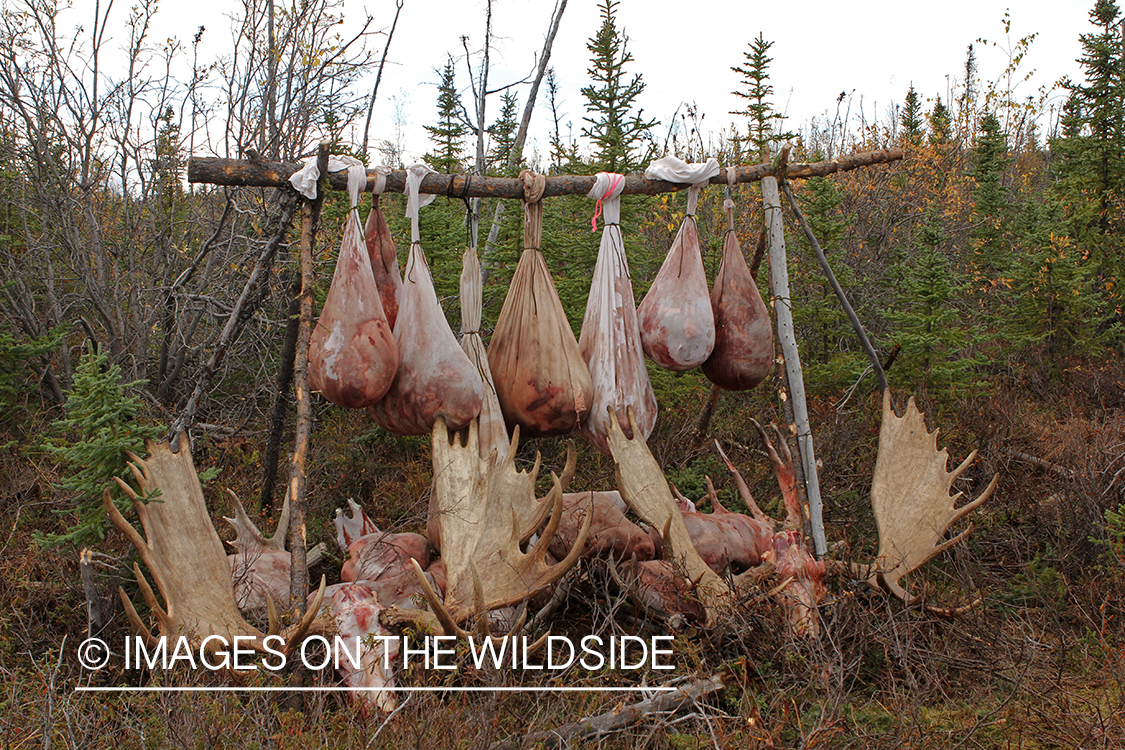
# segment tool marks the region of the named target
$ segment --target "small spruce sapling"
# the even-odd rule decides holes
[[[41,546],[82,545],[104,538],[107,518],[102,501],[103,491],[108,486],[114,501],[124,513],[130,503],[112,479],[116,476],[126,476],[126,451],[143,454],[146,439],[156,439],[162,431],[159,427],[140,422],[142,400],[128,392],[142,385],[147,381],[120,382],[120,367],[110,363],[104,351],[96,350],[83,356],[74,374],[73,387],[64,408],[64,417],[51,423],[40,445],[42,450],[59,464],[63,478],[55,487],[72,505],[59,513],[73,520],[62,533],[36,534],[36,540]]]

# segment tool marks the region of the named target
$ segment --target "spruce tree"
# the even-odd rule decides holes
[[[123,513],[128,513],[130,503],[113,481],[114,476],[126,477],[126,451],[144,455],[145,439],[157,439],[161,429],[141,422],[142,401],[128,392],[143,385],[145,380],[122,384],[120,367],[110,363],[106,354],[99,349],[84,355],[75,371],[73,387],[64,406],[64,418],[52,422],[40,446],[45,453],[60,464],[62,479],[56,487],[73,506],[62,513],[69,521],[66,530],[60,533],[36,534],[37,540],[42,545],[85,544],[104,538],[107,520],[102,500],[103,492],[108,488],[114,501]]]
[[[951,143],[952,135],[952,121],[949,111],[943,103],[939,95],[931,111],[927,116],[930,130],[929,140],[931,144],[937,145]]]
[[[456,88],[454,63],[452,57],[448,57],[444,68],[440,75],[437,104],[438,116],[436,124],[423,126],[429,134],[434,148],[423,157],[424,162],[439,173],[448,174],[460,172],[463,168],[464,152],[464,139],[468,131],[461,118],[461,100]]]
[[[793,133],[781,132],[773,123],[780,123],[785,117],[774,111],[770,98],[774,91],[769,82],[769,65],[773,60],[767,55],[774,42],[765,40],[761,32],[750,45],[750,50],[744,53],[746,60],[743,66],[731,67],[732,71],[739,73],[743,76],[743,90],[736,90],[732,93],[747,100],[746,109],[729,113],[749,117],[750,140],[754,145],[760,158],[768,158],[770,143],[793,137]]]
[[[0,328],[0,428],[21,427],[25,406],[36,391],[36,382],[40,373],[38,364],[47,358],[62,342],[69,330],[69,325],[57,326],[40,337],[30,338],[13,335],[14,331]]]
[[[457,90],[457,77],[453,67],[453,58],[448,56],[438,84],[438,122],[434,125],[424,125],[425,132],[430,134],[430,141],[433,145],[432,151],[423,156],[421,160],[443,174],[449,174],[460,172],[465,161],[465,139],[468,129],[461,119],[461,98]]]
[[[645,84],[639,75],[627,76],[626,66],[634,60],[628,49],[628,37],[616,27],[617,0],[603,0],[601,7],[601,24],[587,45],[591,55],[589,74],[592,84],[582,89],[586,113],[582,135],[591,140],[594,149],[589,159],[582,158],[573,143],[568,147],[561,142],[553,77],[548,80],[548,93],[556,126],[552,141],[552,154],[561,173],[580,174],[601,171],[624,173],[641,171],[651,156],[649,129],[657,122],[647,119],[637,105]],[[548,200],[544,207],[544,246],[549,248],[548,259],[563,306],[576,333],[581,325],[600,242],[600,232],[590,232],[590,219],[594,204],[583,197]],[[641,299],[648,279],[659,265],[642,243],[636,216],[647,213],[652,198],[645,196],[623,196],[621,200],[621,226],[636,298]]]
[[[791,294],[801,302],[793,308],[794,322],[798,329],[806,384],[812,392],[822,388],[832,388],[843,382],[854,382],[867,365],[867,360],[858,347],[852,327],[811,248],[802,234],[798,232],[794,241],[804,252],[790,254],[790,272]],[[843,194],[838,181],[815,176],[804,182],[796,195],[813,233],[824,250],[838,282],[854,304],[856,300],[851,291],[857,287],[856,274],[838,253],[848,225],[842,213]],[[766,285],[765,274],[760,274],[761,282]],[[768,299],[768,289],[764,289],[763,297]]]
[[[1065,221],[1068,235],[1078,243],[1088,246],[1095,243],[1096,228],[1098,223],[1098,201],[1090,199],[1091,192],[1088,186],[1090,172],[1088,138],[1084,131],[1084,119],[1083,104],[1075,85],[1068,79],[1063,79],[1061,86],[1071,90],[1060,110],[1057,135],[1050,143],[1055,177],[1055,192],[1058,199],[1065,208]]]
[[[1098,277],[1094,265],[1084,261],[1083,254],[1065,234],[1062,202],[1038,192],[1030,192],[1021,202],[1011,221],[1014,246],[1003,272],[1007,283],[997,288],[1002,298],[995,317],[1004,360],[1011,366],[1037,369],[1043,377],[1059,378],[1072,354],[1093,354],[1120,333],[1112,323],[1113,309],[1098,291]]]
[[[179,201],[183,194],[183,172],[186,162],[181,148],[179,126],[174,119],[174,109],[169,105],[160,120],[155,146],[155,157],[151,160],[152,178],[158,200],[156,204],[159,209],[155,217],[162,231],[169,231],[174,220]]]
[[[1109,229],[1109,206],[1111,193],[1120,187],[1125,179],[1125,136],[1122,119],[1125,108],[1125,77],[1122,41],[1119,34],[1120,11],[1112,0],[1099,0],[1091,13],[1091,19],[1099,28],[1099,33],[1081,36],[1084,52],[1081,62],[1086,71],[1086,85],[1078,89],[1086,103],[1085,109],[1095,170],[1095,185],[1099,198],[1099,224],[1103,232]]]
[[[1125,189],[1125,60],[1120,32],[1120,10],[1112,0],[1098,0],[1090,13],[1091,22],[1097,27],[1097,33],[1080,35],[1083,53],[1079,61],[1085,71],[1085,80],[1081,83],[1065,80],[1061,84],[1070,92],[1060,120],[1063,132],[1061,169],[1068,188],[1093,197],[1093,226],[1085,225],[1090,212],[1077,205],[1073,207],[1080,241],[1090,241],[1087,230],[1092,229],[1104,236],[1113,225],[1115,201]]]
[[[465,207],[463,203],[446,198],[440,198],[420,210],[419,219],[420,239],[426,254],[437,293],[454,330],[460,330],[459,285],[462,252],[468,243]],[[422,158],[430,167],[443,174],[456,174],[465,170],[464,141],[467,129],[461,118],[462,105],[455,81],[455,71],[452,57],[448,57],[440,76],[438,88],[436,125],[423,126],[429,134],[433,149]]]
[[[973,371],[982,361],[974,352],[977,334],[965,310],[958,307],[969,286],[942,251],[945,239],[935,220],[923,229],[915,246],[899,260],[892,271],[892,279],[899,298],[898,304],[886,315],[891,324],[891,340],[903,347],[895,366],[889,374],[892,384],[905,388],[921,387],[942,401],[953,403],[975,393],[982,384]]]
[[[492,144],[487,156],[488,174],[512,177],[518,176],[522,160],[518,153],[510,166],[509,161],[514,145],[519,124],[517,118],[518,99],[512,91],[505,91],[501,98],[501,110],[496,121],[489,130],[492,137]]]
[[[1001,131],[999,120],[992,112],[985,112],[980,121],[980,131],[974,153],[975,162],[973,172],[976,184],[973,190],[974,207],[973,212],[973,224],[970,233],[974,253],[972,262],[976,279],[983,290],[989,287],[995,282],[995,271],[1004,265],[1004,229],[1008,216],[1008,200],[1002,181],[1008,147],[1006,137]]]
[[[633,111],[645,85],[639,73],[628,79],[625,69],[627,64],[633,61],[632,53],[628,49],[628,37],[618,31],[616,23],[617,0],[603,0],[601,7],[602,26],[586,45],[592,55],[588,74],[592,83],[580,90],[586,100],[586,115],[583,120],[589,125],[582,129],[582,134],[594,143],[593,163],[589,165],[603,171],[626,173],[637,170],[647,161],[647,154],[640,151],[642,144],[647,138],[649,129],[658,121],[644,119],[643,109]]]
[[[969,44],[967,49],[964,67],[964,88],[960,103],[960,120],[962,132],[967,137],[973,131],[975,117],[977,61],[973,45]]]
[[[901,133],[900,137],[904,143],[915,145],[920,144],[922,139],[923,118],[921,102],[915,89],[911,83],[908,91],[900,117]]]

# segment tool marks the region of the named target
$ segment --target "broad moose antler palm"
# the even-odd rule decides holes
[[[115,480],[132,500],[144,531],[143,537],[119,512],[106,488],[102,501],[113,524],[122,531],[137,550],[164,601],[163,608],[138,564],[134,566],[137,582],[163,637],[185,635],[198,641],[218,635],[223,643],[233,645],[237,636],[245,647],[262,649],[265,634],[248,624],[237,610],[227,555],[211,522],[185,435],[180,434],[178,454],[172,451],[168,442],[146,442],[147,460],[130,453],[128,465],[140,489],[140,495],[119,477]],[[301,621],[280,633],[272,600],[270,604],[270,634],[280,634],[287,644],[297,642],[307,631],[321,605],[325,585],[322,578],[318,596]],[[118,591],[130,623],[151,645],[155,640],[123,589]],[[221,643],[208,644],[216,650],[222,650]]]
[[[683,518],[662,470],[647,445],[636,423],[632,410],[628,410],[634,438],[627,438],[622,430],[615,413],[610,409],[607,441],[614,460],[617,488],[628,505],[640,518],[655,529],[661,530],[666,548],[665,553],[684,573],[693,584],[694,593],[704,607],[705,621],[714,622],[716,610],[732,602],[733,592],[728,584],[709,567],[699,554],[692,542]]]
[[[540,465],[539,456],[530,472],[517,471],[514,461],[518,445],[518,426],[505,457],[499,460],[495,451],[486,459],[479,456],[479,429],[476,419],[463,431],[450,435],[443,419],[438,417],[432,433],[435,501],[447,584],[443,603],[415,565],[428,601],[446,634],[466,635],[459,623],[497,609],[520,603],[554,584],[579,560],[589,529],[591,515],[587,513],[577,539],[566,559],[552,565],[546,562],[547,550],[558,527],[563,509],[563,483],[552,473],[553,488],[545,500],[536,501],[535,484]],[[428,613],[404,610],[386,613],[389,622],[428,621]],[[545,511],[551,510],[551,517],[539,540],[525,553],[520,546],[540,524]],[[568,459],[568,474],[574,471]]]
[[[975,450],[952,472],[947,471],[948,453],[946,449],[937,450],[937,430],[927,432],[924,417],[911,398],[902,417],[896,416],[891,408],[889,389],[884,394],[879,446],[871,491],[872,504],[879,533],[879,551],[867,581],[875,586],[880,584],[908,604],[915,599],[901,585],[901,579],[965,538],[972,526],[946,540],[945,535],[950,527],[984,502],[993,493],[999,478],[998,473],[977,499],[957,509],[956,502],[963,493],[950,494],[953,481],[966,471],[977,455]]]

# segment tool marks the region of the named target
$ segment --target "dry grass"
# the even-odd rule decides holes
[[[909,587],[943,606],[981,596],[982,604],[955,620],[908,608],[858,583],[834,578],[821,640],[809,643],[787,637],[779,608],[767,600],[729,613],[729,626],[712,633],[682,633],[674,644],[678,676],[726,674],[729,688],[683,716],[654,716],[630,729],[586,743],[602,748],[1111,748],[1125,745],[1125,661],[1122,656],[1125,582],[1120,563],[1105,547],[1105,511],[1124,502],[1125,415],[1098,393],[1077,391],[1049,407],[1003,393],[941,433],[956,461],[978,446],[982,457],[966,483],[979,488],[993,470],[1003,475],[997,495],[978,513],[969,542],[932,563]],[[6,747],[222,748],[375,747],[403,748],[516,746],[537,731],[618,708],[632,697],[609,693],[421,693],[405,695],[391,718],[359,715],[339,693],[77,694],[73,689],[91,678],[79,670],[73,649],[87,634],[75,552],[38,552],[30,533],[55,523],[49,470],[9,450],[2,461],[5,483],[0,530],[0,734]],[[425,441],[387,437],[369,429],[362,417],[325,412],[313,441],[310,542],[330,541],[332,512],[351,495],[387,527],[418,529],[423,525],[430,471]],[[853,400],[842,413],[828,400],[813,402],[826,496],[833,498],[826,521],[839,558],[861,560],[871,553],[874,532],[865,498],[877,429],[875,404]],[[549,625],[555,634],[650,634],[661,626],[636,613],[596,565],[574,573],[570,596]],[[401,677],[402,684],[466,686],[656,684],[669,678],[656,672],[544,675],[464,669],[452,676],[419,670]],[[756,494],[768,505],[776,491],[753,438],[736,427],[749,415],[769,417],[769,400],[756,396],[721,401],[712,428],[744,468]],[[722,489],[727,478],[709,459],[708,448],[688,441],[697,414],[689,403],[662,421],[653,449],[684,483],[711,472]],[[253,438],[202,439],[200,468],[218,464],[224,472],[207,490],[216,518],[226,510],[220,491],[226,485],[251,498],[259,472]],[[203,684],[193,673],[137,674],[111,668],[95,678],[106,686]],[[607,486],[613,465],[581,448],[577,486]],[[526,459],[540,446],[547,468],[561,468],[565,448],[561,442],[521,448]],[[103,549],[124,567],[130,554],[113,535]],[[118,643],[128,633],[119,611],[104,636]],[[101,583],[108,593],[116,572],[105,569]],[[283,674],[275,684],[291,684],[296,677]]]

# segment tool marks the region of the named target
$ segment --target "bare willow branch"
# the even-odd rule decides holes
[[[169,430],[169,440],[174,441],[173,446],[178,449],[178,434],[190,427],[204,391],[209,387],[230,346],[236,339],[248,320],[252,317],[260,301],[259,290],[264,285],[281,244],[287,233],[298,203],[295,191],[283,195],[277,229],[263,250],[255,267],[246,282],[239,298],[227,321],[211,356],[203,367],[195,388],[186,406]]]

